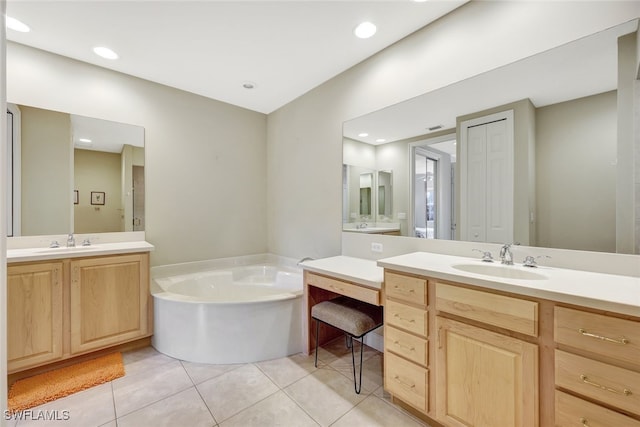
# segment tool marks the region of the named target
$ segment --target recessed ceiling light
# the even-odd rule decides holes
[[[412,0],[417,3],[425,2],[428,0]]]
[[[22,32],[29,32],[30,30],[29,26],[18,20],[9,16],[6,16],[5,20],[7,28],[15,31]]]
[[[386,139],[382,138],[378,139],[376,139],[376,142],[381,143],[386,142]]]
[[[257,86],[256,85],[254,82],[246,81],[244,83],[243,81],[242,87],[246,89],[253,89]]]
[[[101,46],[97,47],[94,47],[93,50],[95,54],[106,59],[114,60],[119,58],[118,54],[109,48]]]
[[[369,22],[363,22],[355,28],[354,33],[357,37],[364,39],[372,37],[376,33],[377,29],[373,23]]]
[[[364,132],[357,135],[360,137],[366,137],[370,134]]]

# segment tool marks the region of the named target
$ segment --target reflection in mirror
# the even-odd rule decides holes
[[[393,198],[392,185],[392,171],[378,171],[377,177],[378,185],[378,218],[391,217],[392,213],[392,202]]]
[[[359,178],[360,182],[360,187],[359,212],[362,217],[368,217],[371,215],[372,195],[371,189],[373,184],[373,173],[367,173],[365,174],[361,174]]]
[[[613,28],[344,123],[343,153],[344,163],[365,164],[372,170],[393,169],[396,183],[390,220],[400,222],[402,236],[430,238],[456,238],[463,232],[468,240],[480,234],[473,230],[460,230],[460,219],[470,218],[465,206],[474,196],[480,204],[492,204],[488,199],[480,200],[473,188],[468,168],[461,169],[470,159],[461,157],[461,145],[473,150],[472,142],[460,140],[473,134],[461,134],[464,124],[499,113],[513,111],[513,155],[505,157],[513,163],[510,186],[512,215],[509,233],[525,245],[594,251],[631,253],[638,250],[639,237],[633,226],[640,210],[639,201],[633,201],[634,169],[629,164],[638,150],[633,137],[633,113],[639,102],[633,92],[638,72],[635,49],[628,48],[636,42],[638,22],[634,21]],[[458,143],[447,169],[439,162],[429,165],[429,158],[445,150],[434,148],[429,141],[452,133]],[[449,176],[450,186],[443,182],[442,169],[454,170]],[[417,146],[432,152],[422,158]],[[467,196],[462,200],[461,185],[466,185]],[[493,214],[504,216],[505,210],[494,209]],[[495,181],[507,184],[506,179],[493,177]],[[490,174],[498,170],[489,166],[486,171]],[[384,144],[375,143],[375,139],[386,139]]]
[[[14,162],[14,181],[19,184],[13,186],[12,215],[13,223],[12,236],[25,236],[76,233],[93,233],[144,230],[144,131],[142,127],[90,118],[23,105],[9,105],[9,110],[20,112],[12,115],[14,129],[21,130],[13,133],[16,143]]]

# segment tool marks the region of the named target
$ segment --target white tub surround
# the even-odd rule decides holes
[[[305,261],[300,265],[306,270],[320,274],[337,278],[357,283],[361,285],[377,289],[381,289],[382,284],[384,280],[384,273],[383,268],[377,266],[376,261],[346,256],[336,256],[315,260]]]
[[[461,257],[424,252],[417,252],[379,260],[377,265],[386,269],[478,286],[489,289],[524,295],[628,315],[640,316],[640,277],[589,272],[542,266],[534,268],[528,268],[518,264],[511,266],[502,266],[499,261],[492,263],[485,263],[476,258]],[[474,264],[480,266],[486,266],[514,271],[513,278],[464,271],[458,268]],[[517,277],[520,270],[523,275],[534,274],[542,278],[529,279]]]
[[[288,356],[302,351],[302,274],[300,269],[294,267],[295,261],[268,255],[254,255],[156,267],[152,271],[152,294],[154,302],[154,333],[152,344],[158,351],[173,357],[193,362],[219,364],[248,363]]]

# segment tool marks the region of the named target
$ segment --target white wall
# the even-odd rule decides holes
[[[610,252],[616,252],[616,156],[618,112],[616,106],[616,90],[605,93],[536,109],[536,162],[538,169],[536,191],[536,198],[538,206],[537,219],[537,244],[544,247]]]
[[[7,304],[7,295],[6,278],[7,274],[6,261],[6,238],[0,238],[0,314],[0,357],[0,373],[7,373],[7,351],[6,347],[7,339],[6,322]],[[6,73],[0,73],[0,148],[0,164],[5,166],[7,159],[7,150],[3,148],[7,146],[6,111]],[[6,236],[6,222],[4,216],[6,209],[6,191],[7,179],[6,174],[0,174],[0,236]],[[6,29],[5,25],[0,25],[0,70],[4,70],[6,63]],[[0,408],[7,408],[7,376],[4,374],[0,376]],[[0,1],[0,16],[5,16],[6,6],[6,2]],[[3,427],[7,424],[4,417],[0,417],[0,426]]]
[[[268,120],[268,184],[269,198],[268,239],[270,252],[289,257],[323,257],[341,253],[341,200],[342,122],[353,118],[549,49],[640,16],[640,2],[471,2],[329,81],[269,115]]]
[[[152,254],[152,265],[157,265],[267,252],[266,215],[266,119],[265,115],[133,77],[13,43],[8,43],[7,72],[7,99],[16,103],[143,126],[145,130],[146,176],[146,238],[157,247]],[[340,162],[335,164],[339,172]]]

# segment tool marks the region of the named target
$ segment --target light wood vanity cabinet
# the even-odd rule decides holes
[[[522,427],[538,425],[538,345],[488,329],[483,325],[492,326],[532,336],[537,336],[538,325],[537,302],[441,283],[435,283],[435,296],[437,343],[435,370],[436,380],[436,419],[450,426],[481,426]],[[443,312],[463,318],[459,321],[443,317]],[[480,325],[464,323],[466,319],[481,323]]]
[[[42,263],[13,266],[8,266],[7,287],[7,355],[9,371],[29,367],[54,361],[63,357],[63,262],[43,262]]]
[[[143,253],[68,259],[15,264],[8,264],[8,311],[7,315],[8,343],[8,370],[10,374],[142,338],[152,335],[151,306],[149,287],[149,253]]]
[[[71,354],[80,353],[109,346],[144,336],[149,333],[148,305],[149,301],[149,275],[148,257],[144,254],[135,254],[100,258],[89,258],[71,261],[71,280],[70,303],[71,329]]]
[[[463,284],[385,270],[384,294],[385,312],[385,388],[394,398],[417,413],[448,427],[492,426],[507,427],[640,427],[640,317],[617,314]]]
[[[384,386],[388,392],[422,412],[427,413],[429,409],[428,331],[427,292],[427,280],[420,278],[397,274],[385,271],[384,332],[384,346],[385,350],[384,365]]]
[[[554,336],[558,347],[555,352],[556,418],[556,426],[621,426],[640,427],[640,385],[640,322],[564,307],[556,306],[555,310],[554,325]]]

